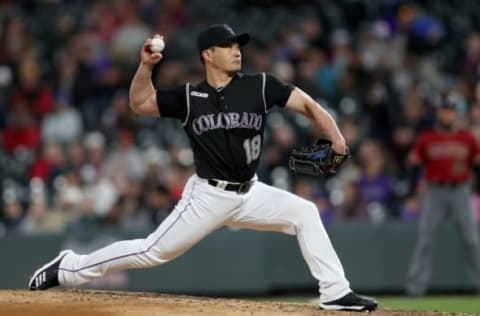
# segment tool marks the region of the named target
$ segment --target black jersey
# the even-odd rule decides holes
[[[195,165],[198,176],[207,179],[215,179],[233,182],[242,182],[247,181],[253,177],[258,167],[263,141],[263,134],[266,115],[271,108],[276,105],[281,107],[285,106],[293,87],[282,82],[273,76],[264,73],[258,74],[248,74],[237,73],[229,84],[221,89],[212,88],[205,80],[197,85],[186,84],[177,88],[164,90],[157,90],[157,100],[161,116],[176,118],[182,122],[190,141],[194,156]]]

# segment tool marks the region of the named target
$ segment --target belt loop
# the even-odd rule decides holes
[[[246,182],[242,183],[238,186],[238,188],[236,192],[237,194],[241,194],[245,192],[242,191],[244,190],[244,186]]]
[[[253,181],[249,181],[241,183],[237,191],[237,194],[243,194],[248,193],[253,183]]]
[[[218,181],[217,179],[217,185],[216,185],[217,187],[223,189],[224,191],[227,185],[227,182],[223,181]]]

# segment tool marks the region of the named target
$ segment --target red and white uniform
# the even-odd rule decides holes
[[[472,133],[462,130],[448,132],[440,131],[431,131],[422,133],[412,151],[410,157],[412,162],[423,166],[428,185],[422,200],[422,208],[418,228],[417,240],[412,260],[407,277],[407,286],[406,290],[409,295],[425,295],[432,272],[433,246],[435,239],[435,233],[440,224],[447,218],[451,219],[459,232],[465,253],[469,273],[476,288],[480,290],[480,260],[478,230],[471,209],[471,193],[469,181],[472,171],[473,164],[480,162],[480,152],[478,144]]]
[[[431,130],[420,134],[419,138],[411,152],[411,161],[421,165],[425,168],[425,177],[427,181],[442,184],[458,184],[468,182],[471,176],[473,162],[480,162],[480,148],[476,139],[473,134],[466,130],[460,130],[449,132]]]

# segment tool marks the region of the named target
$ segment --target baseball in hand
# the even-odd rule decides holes
[[[165,44],[163,38],[159,37],[156,37],[151,40],[151,44],[150,49],[152,53],[158,53],[162,52],[165,47]]]

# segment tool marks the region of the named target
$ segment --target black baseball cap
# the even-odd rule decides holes
[[[198,37],[198,50],[200,54],[204,50],[214,46],[218,46],[234,42],[236,42],[241,46],[247,44],[250,38],[249,34],[247,33],[236,34],[231,27],[226,24],[214,24],[209,26],[200,33]]]

